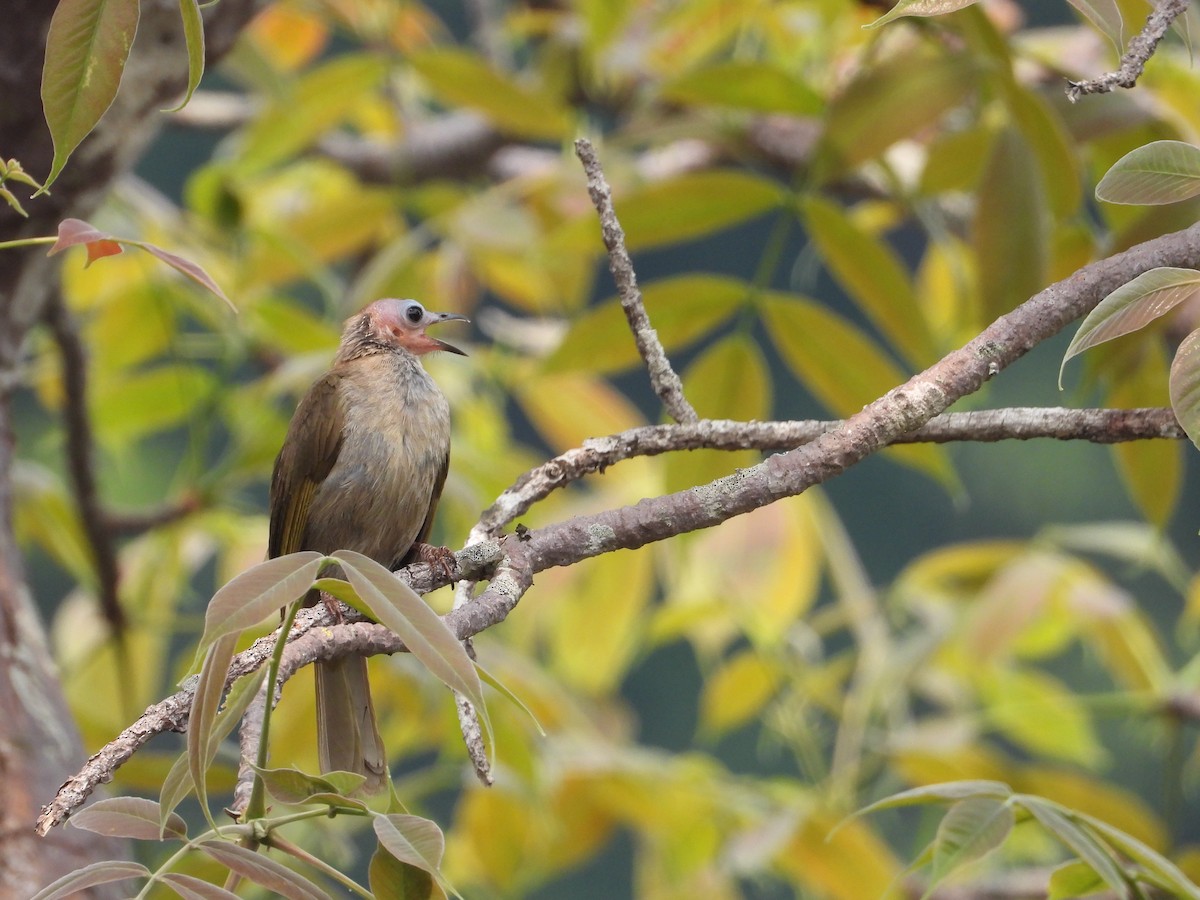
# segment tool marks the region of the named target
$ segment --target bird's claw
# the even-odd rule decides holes
[[[414,548],[417,560],[442,573],[449,581],[453,582],[457,564],[455,554],[450,548],[423,543],[417,543]]]

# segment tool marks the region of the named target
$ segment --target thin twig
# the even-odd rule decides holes
[[[175,503],[152,510],[120,512],[109,510],[103,515],[106,526],[110,533],[119,536],[135,536],[150,530],[172,524],[201,509],[202,501],[198,494],[186,494]]]
[[[81,522],[90,547],[96,572],[98,598],[104,615],[116,635],[125,629],[125,619],[118,597],[118,567],[115,543],[99,501],[94,467],[93,434],[87,408],[87,380],[86,349],[60,294],[55,293],[45,307],[45,317],[59,351],[62,362],[64,397],[63,411],[69,477],[72,483]]]
[[[1069,81],[1066,92],[1069,100],[1074,103],[1083,95],[1110,92],[1117,88],[1132,89],[1144,70],[1145,65],[1155,52],[1158,45],[1175,20],[1187,10],[1187,0],[1161,0],[1148,16],[1146,24],[1138,34],[1133,37],[1121,59],[1118,69],[1095,78],[1079,82]]]
[[[684,396],[681,382],[671,365],[647,315],[630,258],[625,245],[624,234],[615,213],[610,189],[592,144],[586,139],[575,140],[575,150],[587,176],[588,192],[599,215],[603,240],[607,250],[610,270],[617,288],[621,304],[633,333],[639,351],[648,369],[652,386],[670,415],[679,423],[695,423],[699,417]]]

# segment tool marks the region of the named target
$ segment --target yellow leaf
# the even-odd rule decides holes
[[[643,417],[627,399],[604,381],[581,374],[560,374],[540,378],[518,385],[516,391],[517,399],[536,428],[557,453],[579,445],[587,438],[612,434],[645,424]]]
[[[572,116],[569,108],[547,91],[519,83],[509,76],[494,69],[478,55],[462,49],[440,46],[409,55],[408,61],[421,76],[438,99],[449,106],[463,106],[477,111],[488,117],[498,129],[515,136],[541,140],[557,140],[567,137],[572,127]]]
[[[269,61],[277,69],[283,71],[294,71],[315,58],[324,47],[328,39],[328,30],[320,19],[297,6],[279,3],[267,7],[255,17],[245,31],[244,39],[250,42],[262,57]]]
[[[830,900],[863,900],[868,897],[883,900],[898,900],[906,895],[900,878],[903,868],[884,841],[863,821],[852,821],[833,831],[840,817],[826,813],[814,813],[806,816],[797,826],[792,836],[774,860],[774,864],[792,880],[814,894]]]
[[[992,668],[978,673],[978,688],[986,706],[987,721],[1006,739],[1035,754],[1051,757],[1093,768],[1103,764],[1108,755],[1095,733],[1085,706],[1056,679],[1043,672]]]
[[[1015,790],[1038,795],[1062,804],[1071,809],[1093,816],[1116,826],[1161,853],[1166,851],[1170,844],[1167,831],[1159,817],[1140,797],[1110,781],[1105,781],[1084,773],[1061,767],[1030,765],[1020,769],[1011,782]]]
[[[700,700],[700,724],[704,731],[717,735],[740,726],[758,716],[778,688],[783,674],[778,666],[756,652],[744,651],[733,656],[705,681]]]
[[[686,174],[616,195],[616,211],[625,233],[628,247],[632,250],[640,250],[708,235],[756,217],[780,205],[785,195],[779,186],[764,177],[740,170],[713,170]]]

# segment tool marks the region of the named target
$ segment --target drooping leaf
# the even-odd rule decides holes
[[[991,319],[1009,311],[1042,288],[1049,255],[1048,251],[1046,194],[1035,157],[1023,135],[1009,127],[998,134],[978,191],[978,202],[972,227],[972,240],[978,265],[979,288],[986,316]]]
[[[1011,804],[989,797],[973,797],[958,801],[949,809],[939,825],[933,844],[932,884],[936,884],[957,868],[980,859],[1001,845],[1011,832],[1015,824],[1015,816]]]
[[[908,55],[903,56],[866,71],[852,82],[843,93],[832,101],[813,167],[813,183],[824,183],[878,156],[899,140],[927,128],[949,110],[964,101],[975,88],[976,63],[962,55],[915,60]]]
[[[470,700],[482,717],[486,730],[490,733],[481,684],[473,663],[460,642],[435,612],[406,584],[381,565],[360,553],[348,550],[338,550],[332,556],[342,562],[347,579],[378,621],[400,636],[411,653],[442,682]]]
[[[1051,874],[1047,889],[1047,900],[1067,900],[1101,892],[1105,887],[1104,881],[1089,865],[1082,861],[1072,861],[1057,867]]]
[[[398,860],[421,869],[440,879],[440,866],[445,847],[444,837],[440,828],[433,821],[417,816],[400,814],[376,815],[373,819],[373,827],[381,847]]]
[[[664,100],[685,104],[724,106],[764,113],[782,113],[801,116],[819,115],[823,105],[820,98],[812,88],[783,69],[764,62],[743,62],[730,60],[680,75],[666,82],[661,89]]]
[[[1041,177],[1040,181],[1050,212],[1056,221],[1064,221],[1075,214],[1083,198],[1079,160],[1074,148],[1073,139],[1060,117],[1048,101],[1035,90],[1013,81],[1005,81],[1005,96],[1013,121],[1037,161]]]
[[[665,350],[670,353],[683,348],[718,327],[738,310],[747,297],[751,286],[740,280],[719,275],[687,274],[654,281],[642,286],[643,304]],[[619,299],[613,297],[590,309],[575,320],[559,347],[546,359],[546,371],[555,372],[583,369],[601,374],[619,371],[640,364],[641,360]]]
[[[165,111],[170,112],[178,111],[187,105],[199,84],[204,72],[205,60],[205,43],[204,26],[199,4],[199,0],[179,0],[188,59],[188,81],[184,96],[178,105]]]
[[[1169,312],[1181,303],[1200,294],[1200,270],[1172,267],[1160,267],[1144,272],[1108,295],[1085,317],[1065,353],[1060,369],[1059,385],[1061,390],[1062,369],[1071,358],[1094,346],[1135,331]]]
[[[629,250],[639,250],[696,238],[716,232],[756,217],[780,205],[784,196],[779,186],[764,177],[748,172],[729,169],[689,173],[664,181],[650,184],[616,197],[616,212],[625,233]]]
[[[328,894],[308,879],[271,858],[227,841],[219,840],[207,840],[197,844],[198,848],[228,868],[254,883],[290,900],[328,900]]]
[[[1110,203],[1140,205],[1157,205],[1177,202],[1200,194],[1200,149],[1181,141],[1165,140],[1152,142],[1132,150],[1113,165],[1098,183],[1095,193],[1097,198]]]
[[[402,861],[380,848],[372,856],[368,871],[369,884],[375,900],[432,900],[444,894],[434,880],[432,875],[426,870]]]
[[[255,771],[262,780],[266,791],[279,802],[297,805],[309,802],[314,796],[325,795],[350,794],[365,782],[365,776],[347,772],[329,773],[338,776],[337,781],[327,776],[313,776],[294,768],[284,768],[262,769],[255,766]]]
[[[1074,7],[1112,42],[1118,53],[1124,52],[1124,25],[1120,7],[1112,0],[1067,0]]]
[[[476,110],[489,118],[498,129],[515,136],[539,140],[558,140],[568,136],[573,123],[570,109],[550,92],[522,84],[492,67],[480,56],[465,50],[442,46],[409,55],[407,60],[426,82],[433,93],[444,103]]]
[[[193,786],[203,813],[211,828],[217,828],[208,805],[206,773],[216,753],[216,745],[212,738],[218,708],[224,695],[224,685],[238,636],[237,632],[224,634],[212,641],[207,650],[199,676],[188,721],[187,740],[187,760]]]
[[[218,638],[230,634],[236,634],[256,624],[272,613],[299,599],[313,582],[325,558],[315,551],[301,551],[265,561],[242,573],[218,590],[209,603],[205,615],[205,626],[197,650],[197,658]]]
[[[125,241],[125,243],[142,248],[191,280],[212,293],[225,302],[232,312],[237,312],[237,308],[207,272],[199,265],[178,255],[165,250],[147,242],[139,241]]]
[[[925,17],[941,15],[964,8],[979,2],[979,0],[900,0],[885,15],[863,27],[874,28],[904,16],[916,16]]]
[[[1067,812],[1057,805],[1036,797],[1021,795],[1018,801],[1049,833],[1069,848],[1099,876],[1107,887],[1121,898],[1128,898],[1130,894],[1120,861],[1108,846],[1096,839],[1090,831],[1082,827]]]
[[[184,900],[238,900],[237,895],[218,885],[212,884],[194,876],[181,873],[167,872],[158,875],[158,879],[169,886]]]
[[[53,14],[47,38],[41,89],[43,107],[54,145],[54,158],[42,191],[55,181],[70,155],[95,126],[115,97],[137,29],[139,14],[139,0],[60,0]]]
[[[927,365],[935,356],[931,338],[908,273],[895,252],[883,241],[863,230],[836,204],[814,195],[806,198],[802,205],[810,235],[820,249],[823,259],[849,296],[895,346],[906,361],[915,367]]]
[[[1200,447],[1200,330],[1196,330],[1187,335],[1177,349],[1171,368],[1169,383],[1172,409],[1188,436],[1196,446]]]
[[[988,780],[962,780],[921,786],[897,793],[868,805],[852,814],[850,819],[857,818],[883,810],[916,805],[942,804],[972,798],[983,798],[1003,801],[1013,796],[1013,791],[1008,785],[1002,782]]]
[[[77,896],[91,887],[132,878],[147,877],[151,874],[147,868],[139,863],[124,861],[110,860],[97,862],[77,869],[58,879],[35,894],[30,900],[56,900],[60,898]]]
[[[1084,814],[1076,814],[1075,818],[1122,854],[1135,862],[1154,878],[1155,883],[1181,897],[1200,900],[1200,888],[1173,863],[1141,841],[1109,823]]]
[[[152,800],[136,797],[115,797],[101,799],[73,816],[69,821],[75,827],[109,836],[147,840],[161,840],[164,834],[174,838],[185,839],[187,830],[186,825],[182,818],[172,813],[165,817],[165,828],[160,824],[163,820],[158,803]]]
[[[72,246],[85,245],[88,256],[87,264],[89,265],[97,259],[121,253],[122,249],[117,240],[95,228],[88,223],[74,218],[68,218],[59,223],[57,240],[47,253],[50,257]]]

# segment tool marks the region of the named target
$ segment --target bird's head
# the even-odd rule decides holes
[[[417,356],[434,351],[445,351],[466,356],[464,351],[448,343],[429,336],[425,332],[426,328],[437,323],[454,320],[469,321],[465,316],[453,313],[441,313],[428,311],[416,300],[387,298],[373,302],[357,317],[351,320],[348,332],[360,329],[359,336],[375,343],[404,349]]]

